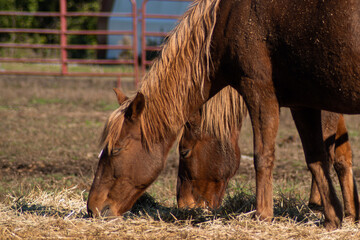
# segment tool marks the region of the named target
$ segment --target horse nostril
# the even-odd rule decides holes
[[[94,217],[93,213],[91,209],[88,209],[88,217],[92,217],[90,218]]]
[[[111,206],[107,205],[101,210],[101,216],[105,217],[109,215],[110,211],[110,207]]]

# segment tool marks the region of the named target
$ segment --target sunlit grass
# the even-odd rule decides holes
[[[221,208],[215,211],[196,209],[178,209],[173,205],[167,207],[165,198],[155,198],[147,194],[141,197],[130,211],[125,213],[123,217],[94,219],[88,218],[86,208],[86,192],[76,185],[72,187],[57,188],[52,191],[43,190],[40,186],[35,187],[23,195],[8,194],[5,201],[0,204],[0,224],[1,228],[0,239],[13,238],[29,239],[40,238],[47,238],[128,239],[260,239],[358,239],[360,235],[358,226],[350,222],[345,222],[340,230],[328,232],[320,225],[323,221],[322,215],[311,211],[301,199],[282,195],[275,195],[274,213],[275,217],[271,223],[257,220],[253,218],[255,200],[255,196],[240,191],[227,196]]]
[[[134,68],[130,65],[102,65],[80,64],[68,64],[68,72],[71,73],[132,73]],[[0,63],[0,71],[29,72],[38,72],[55,73],[59,73],[61,70],[61,64],[39,63]]]

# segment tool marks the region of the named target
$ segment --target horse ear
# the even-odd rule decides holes
[[[136,96],[132,102],[130,104],[125,113],[125,117],[129,120],[134,120],[138,118],[142,112],[145,106],[145,98],[143,94],[139,92],[138,92]]]
[[[116,94],[119,105],[121,105],[124,101],[128,99],[128,98],[121,90],[117,88],[113,88],[113,90],[115,93]]]

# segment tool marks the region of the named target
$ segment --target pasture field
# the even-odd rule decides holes
[[[216,211],[202,210],[180,210],[176,208],[175,188],[178,162],[176,147],[170,153],[165,170],[158,179],[139,200],[132,209],[122,217],[109,219],[88,219],[86,211],[86,201],[96,168],[99,150],[98,141],[107,116],[118,106],[112,90],[116,81],[112,79],[0,76],[0,239],[181,239],[360,239],[360,226],[346,220],[340,229],[330,232],[326,231],[322,225],[323,217],[319,212],[314,212],[307,207],[311,178],[306,166],[300,141],[288,110],[282,108],[280,128],[277,139],[274,175],[274,195],[275,217],[272,223],[261,222],[252,218],[255,201],[254,188],[255,184],[252,160],[252,133],[249,118],[245,120],[240,142],[243,156],[238,173],[230,182],[222,207]],[[346,116],[354,157],[354,173],[359,187],[360,181],[360,118],[355,116]],[[125,91],[131,95],[131,84],[124,83]],[[338,195],[341,199],[339,181],[335,180]]]

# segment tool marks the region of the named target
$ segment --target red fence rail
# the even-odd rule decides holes
[[[4,57],[0,58],[0,62],[33,63],[57,63],[61,64],[61,68],[60,72],[18,71],[1,71],[0,74],[15,74],[38,75],[53,75],[76,76],[115,76],[119,78],[125,76],[134,77],[136,85],[139,79],[139,66],[137,56],[138,51],[137,16],[137,11],[136,0],[129,0],[132,7],[132,11],[128,13],[93,12],[67,12],[67,0],[59,0],[60,6],[60,12],[30,12],[8,11],[0,11],[0,16],[23,16],[46,17],[54,17],[60,19],[60,29],[46,29],[14,28],[0,28],[0,33],[27,33],[54,34],[60,36],[60,44],[31,44],[9,43],[0,43],[0,48],[14,48],[37,49],[45,48],[46,49],[56,49],[60,50],[60,58],[14,58]],[[133,18],[132,31],[87,30],[69,30],[67,27],[67,18],[72,17],[80,17],[78,16],[101,17],[116,17]],[[66,51],[74,49],[108,49],[133,50],[133,59],[124,60],[96,59],[69,59]],[[67,42],[67,35],[128,35],[132,36],[133,40],[131,46],[119,45],[69,45]],[[134,66],[134,71],[131,73],[101,73],[79,72],[69,72],[68,67],[69,63],[88,64],[130,64]]]

